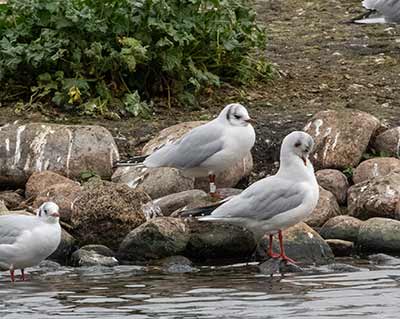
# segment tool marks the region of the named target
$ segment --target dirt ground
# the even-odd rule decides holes
[[[58,121],[69,123],[101,124],[109,128],[115,136],[123,157],[129,154],[133,155],[147,141],[161,129],[170,125],[185,121],[211,118],[226,104],[236,100],[248,106],[251,116],[259,122],[256,126],[257,140],[253,153],[255,160],[255,170],[251,179],[257,179],[270,172],[278,156],[279,144],[284,135],[292,130],[301,129],[309,118],[318,111],[328,109],[357,109],[371,113],[391,125],[400,125],[400,95],[399,84],[400,66],[399,62],[400,50],[400,26],[386,25],[364,25],[346,24],[342,22],[363,12],[360,0],[258,0],[256,6],[259,21],[265,24],[268,34],[268,45],[267,58],[280,69],[280,76],[268,83],[263,83],[251,88],[222,88],[201,99],[202,111],[156,110],[157,114],[152,120],[133,119],[117,121],[61,117]],[[0,125],[22,116],[11,115],[11,110],[4,107],[0,109]],[[35,112],[23,116],[23,121],[55,121]]]

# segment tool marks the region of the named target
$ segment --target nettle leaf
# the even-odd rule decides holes
[[[275,71],[264,58],[264,50],[266,43],[264,28],[257,23],[251,0],[113,0],[105,1],[83,0],[33,0],[19,1],[11,0],[5,5],[0,5],[0,85],[24,85],[33,83],[27,90],[35,98],[50,97],[56,106],[68,105],[82,113],[95,116],[100,115],[110,116],[115,111],[123,115],[148,116],[150,107],[139,98],[169,97],[169,101],[194,101],[197,94],[205,88],[218,85],[223,81],[240,84],[268,78]]]

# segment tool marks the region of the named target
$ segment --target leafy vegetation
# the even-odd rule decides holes
[[[265,46],[265,31],[257,24],[250,0],[23,0],[9,0],[7,4],[0,5],[0,81],[8,94],[1,99],[23,99],[30,106],[39,102],[51,103],[61,108],[91,115],[118,116],[129,114],[136,116],[149,116],[151,107],[151,100],[155,97],[165,97],[169,105],[176,103],[193,103],[193,97],[207,87],[219,85],[221,81],[243,84],[268,77],[271,72],[271,66],[262,57]]]

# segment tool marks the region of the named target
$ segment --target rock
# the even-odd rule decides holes
[[[152,199],[157,199],[164,196],[193,189],[194,185],[194,178],[184,176],[183,173],[176,169],[172,168],[151,168],[130,166],[132,167],[119,167],[112,176],[112,181],[116,183],[126,184],[133,189],[146,192]]]
[[[311,158],[316,168],[335,168],[341,170],[350,167],[354,167],[358,165],[368,145],[371,138],[380,125],[379,120],[370,114],[358,111],[340,111],[329,110],[318,112],[305,127],[304,130],[312,136],[315,141],[315,147]]]
[[[78,178],[82,172],[91,171],[106,179],[111,177],[113,164],[119,157],[118,151],[112,135],[105,128],[98,126],[64,125],[53,124],[29,123],[31,124],[6,124],[0,128],[0,184],[5,184],[13,186],[23,186],[32,173],[50,170],[73,179]]]
[[[80,250],[94,251],[95,252],[98,254],[108,257],[112,257],[116,256],[115,252],[106,246],[102,245],[92,244],[94,245],[86,245],[80,248]]]
[[[323,238],[328,239],[339,239],[347,241],[356,242],[358,237],[359,229],[364,222],[354,217],[342,215],[344,216],[337,216],[332,218],[325,223],[320,230],[320,234]]]
[[[38,208],[43,203],[47,201],[51,201],[55,202],[59,206],[60,212],[60,217],[62,221],[69,223],[71,219],[73,204],[82,191],[82,187],[77,183],[63,183],[49,186],[42,191],[36,198],[33,203],[33,207]]]
[[[347,193],[348,187],[349,189],[349,184],[347,178],[343,173],[338,170],[330,169],[322,169],[315,173],[318,183],[321,187],[329,191],[334,194],[338,202],[338,203],[342,205],[346,203]]]
[[[400,208],[399,204],[400,198],[400,172],[398,173],[393,172],[387,175],[376,177],[366,181],[356,184],[349,188],[348,193],[348,214],[363,220],[375,217],[382,217],[387,218],[400,219]]]
[[[216,185],[218,189],[223,188],[230,188],[234,187],[244,178],[248,177],[253,169],[254,164],[253,163],[253,159],[250,151],[245,157],[227,170],[216,175]],[[209,177],[199,177],[195,179],[194,187],[209,192]]]
[[[378,158],[374,158],[364,161],[354,170],[352,180],[353,178],[354,185],[371,179],[375,177],[384,176],[395,171],[400,172],[400,160],[395,158],[385,157],[380,157]]]
[[[159,206],[161,210],[162,215],[167,216],[171,215],[175,211],[185,206],[198,199],[207,198],[209,195],[203,191],[194,189],[195,190],[189,190],[169,195],[159,198],[153,201],[154,204]]]
[[[7,214],[8,213],[8,209],[5,204],[4,200],[0,200],[0,216],[2,212],[3,214],[3,212]]]
[[[154,138],[145,145],[142,151],[143,154],[151,154],[156,149],[167,143],[175,141],[192,129],[205,123],[205,121],[196,121],[192,122],[187,122],[178,124],[167,128],[163,130]],[[216,184],[218,188],[234,187],[243,178],[249,176],[253,168],[253,161],[251,153],[249,154],[235,165],[234,165],[226,171],[216,175]],[[208,177],[202,177],[197,179],[196,177],[194,187],[197,189],[201,189],[209,193],[209,184]]]
[[[380,134],[374,139],[372,143],[372,147],[374,148],[377,153],[383,153],[387,156],[392,156],[400,158],[400,127],[396,127],[391,129],[387,130]]]
[[[191,261],[187,258],[183,256],[170,256],[172,257],[167,257],[161,260],[160,263],[163,271],[169,273],[186,273],[198,271],[198,269],[193,267],[193,265]]]
[[[354,247],[354,243],[350,241],[347,241],[339,239],[327,239],[326,242],[330,247],[335,257],[342,257],[349,256],[352,254]]]
[[[25,186],[25,194],[26,198],[35,198],[41,193],[48,188],[54,185],[61,184],[76,185],[80,184],[72,180],[54,172],[50,171],[44,171],[42,172],[34,172],[29,178]]]
[[[77,239],[81,245],[90,244],[102,244],[116,250],[122,241],[129,232],[146,221],[145,216],[142,210],[142,206],[150,200],[149,196],[143,192],[134,190],[125,185],[116,184],[108,182],[103,183],[87,184],[74,203],[71,221]]]
[[[118,260],[114,257],[106,256],[100,254],[93,250],[87,250],[81,248],[73,253],[71,257],[71,261],[73,266],[79,267],[104,266],[109,267],[113,267],[119,264]]]
[[[61,265],[59,263],[49,260],[46,259],[46,260],[41,261],[38,266],[43,272],[56,271],[60,269],[61,267]]]
[[[58,247],[55,252],[48,257],[48,259],[55,261],[64,265],[69,264],[71,255],[78,247],[75,238],[65,230],[63,228],[62,230],[61,237],[61,241]]]
[[[400,265],[400,258],[395,257],[381,253],[379,253],[377,254],[369,255],[368,257],[368,261],[369,259],[371,263],[379,265],[386,265],[393,266]]]
[[[400,252],[400,221],[390,219],[386,218],[380,218],[372,218],[363,223],[363,224],[360,228],[358,237],[357,242],[357,246],[363,251],[370,252],[374,251],[377,252]]]
[[[19,194],[18,192],[14,191],[3,191],[1,192],[0,193],[0,200],[4,201],[5,206],[9,209],[12,210],[18,207],[24,201],[24,197]]]
[[[205,260],[215,258],[222,259],[227,258],[242,259],[248,257],[254,252],[256,245],[253,234],[244,228],[224,223],[201,222],[193,218],[186,219],[190,229],[190,238],[186,248],[183,254],[188,257],[197,260]]]
[[[118,255],[120,259],[135,261],[140,260],[157,259],[179,254],[185,249],[189,239],[189,230],[183,219],[168,217],[160,217],[148,221],[142,225],[132,230],[125,238],[122,242],[119,248]]]
[[[319,234],[306,224],[302,222],[283,231],[285,254],[296,261],[306,264],[325,264],[331,262],[334,256],[330,247]],[[265,251],[268,249],[268,239],[264,238],[260,243],[260,247]],[[274,252],[279,252],[279,248],[277,235],[275,234],[273,248]]]
[[[311,227],[320,227],[328,220],[333,217],[340,215],[340,209],[335,196],[330,192],[320,187],[319,192],[319,198],[318,203],[316,207],[311,214],[303,221]]]

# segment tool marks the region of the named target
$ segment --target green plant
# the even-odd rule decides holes
[[[53,103],[57,106],[91,115],[115,113],[122,114],[128,113],[137,116],[149,116],[150,104],[142,101],[158,96],[165,97],[170,105],[175,101],[193,102],[193,97],[206,87],[218,85],[222,81],[242,84],[269,77],[272,71],[271,65],[264,60],[265,32],[257,23],[249,0],[108,0],[101,1],[88,0],[9,0],[7,4],[0,5],[0,82],[8,87],[24,85],[27,89],[24,94],[27,102],[43,101]]]
[[[342,171],[344,175],[346,175],[347,178],[352,178],[352,177],[354,173],[354,168],[349,166],[350,167],[347,167]]]

